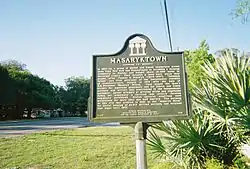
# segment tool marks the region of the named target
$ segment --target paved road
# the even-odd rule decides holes
[[[69,117],[67,118],[48,119],[38,120],[30,120],[10,121],[6,121],[0,122],[0,137],[7,137],[18,136],[31,133],[45,131],[63,129],[77,128],[81,127],[96,126],[107,126],[120,125],[117,123],[113,123],[97,124],[91,123],[86,119],[88,118],[74,117]]]

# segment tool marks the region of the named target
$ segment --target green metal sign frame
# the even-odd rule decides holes
[[[167,120],[185,119],[189,119],[191,116],[191,108],[190,97],[188,91],[187,80],[187,76],[185,68],[184,57],[184,52],[162,52],[154,48],[149,38],[142,34],[134,34],[129,37],[126,41],[122,49],[118,52],[114,54],[100,55],[93,55],[93,72],[91,79],[90,96],[88,102],[88,117],[90,121],[97,122],[117,122],[126,123],[147,122],[159,122]],[[128,62],[137,62],[141,61],[145,62],[155,61],[154,57],[158,57],[158,62],[153,62],[153,64],[166,65],[178,65],[180,68],[180,83],[182,96],[182,100],[181,104],[177,105],[141,106],[127,107],[126,109],[122,109],[99,110],[97,105],[98,79],[98,73],[97,69],[102,67],[109,68],[115,67],[117,68],[122,67],[127,64],[121,64]],[[156,115],[131,115],[121,116],[121,112],[125,111],[129,111],[133,108],[136,112],[142,109],[151,110],[149,111],[160,112]],[[135,50],[131,49],[131,42],[135,41],[144,48],[139,50]],[[162,58],[162,60],[167,58],[167,62],[160,62]],[[132,59],[131,60],[131,55],[138,58]],[[113,64],[107,61],[110,61],[118,64]],[[138,65],[140,66],[140,62]]]

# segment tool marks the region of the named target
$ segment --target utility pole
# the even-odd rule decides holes
[[[166,0],[164,0],[164,4],[166,19],[166,24],[168,32],[169,42],[171,52],[173,52],[172,42],[170,28],[168,14],[167,5]]]

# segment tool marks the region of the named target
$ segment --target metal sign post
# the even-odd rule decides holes
[[[136,157],[137,169],[147,169],[147,164],[146,147],[146,139],[148,124],[146,123],[141,122],[137,122],[135,126],[135,130],[136,146]]]

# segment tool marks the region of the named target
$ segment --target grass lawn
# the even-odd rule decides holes
[[[136,161],[135,146],[135,142],[133,128],[129,127],[91,127],[86,128],[67,130],[63,130],[51,132],[32,134],[20,137],[0,139],[0,168],[14,168],[14,167],[38,169],[80,169],[132,169],[136,168],[135,161]],[[148,159],[149,169],[156,165],[156,160],[153,160],[152,154],[148,150]]]

